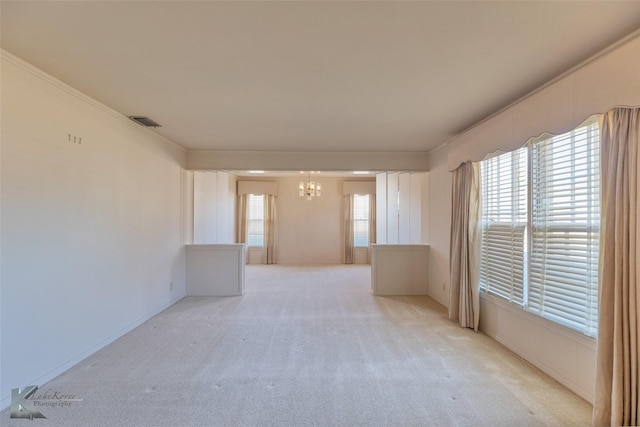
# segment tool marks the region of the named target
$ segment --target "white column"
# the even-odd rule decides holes
[[[376,237],[377,243],[386,244],[387,242],[387,173],[378,173],[376,176]]]
[[[198,244],[217,243],[217,174],[214,172],[202,172],[196,171],[194,174],[194,243]]]
[[[413,231],[411,228],[411,211],[412,207],[411,200],[412,191],[411,186],[411,173],[399,173],[398,192],[399,196],[398,211],[398,227],[399,233],[398,244],[409,244],[411,241],[411,235]]]
[[[228,202],[229,184],[229,174],[225,172],[217,172],[216,210],[217,214],[216,235],[217,238],[215,242],[209,242],[212,243],[234,243],[234,230]]]
[[[410,236],[409,241],[405,242],[411,244],[419,244],[423,243],[422,238],[422,185],[423,173],[410,173],[410,199],[409,210]]]
[[[398,191],[399,173],[388,173],[387,178],[387,244],[399,244],[399,228],[398,205],[398,198],[399,196]]]

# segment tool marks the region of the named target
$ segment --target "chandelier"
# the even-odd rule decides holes
[[[304,197],[308,200],[310,200],[314,197],[321,197],[321,184],[313,181],[312,182],[310,176],[312,172],[309,172],[307,182],[300,181],[298,186],[299,190],[299,196]]]

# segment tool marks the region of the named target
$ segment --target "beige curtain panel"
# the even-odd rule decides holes
[[[376,243],[377,239],[377,235],[376,214],[376,194],[369,194],[369,244]]]
[[[276,197],[272,195],[264,195],[264,247],[262,259],[262,264],[276,264],[275,255],[276,225]]]
[[[479,244],[477,231],[479,215],[479,165],[468,162],[463,164],[453,172],[452,191],[452,218],[450,248],[450,277],[449,318],[458,321],[461,326],[478,330],[479,322]]]
[[[246,243],[247,233],[247,218],[248,212],[247,207],[249,194],[244,194],[239,196],[238,197],[238,207],[237,211],[238,217],[236,234],[237,242],[240,243]]]
[[[353,211],[352,207],[353,203],[353,197],[352,193],[347,195],[343,196],[344,204],[343,202],[344,216],[343,214],[344,222],[344,255],[343,259],[345,264],[353,264],[354,260],[354,232],[352,216]]]
[[[640,264],[640,256],[638,249],[640,245],[639,210],[640,172],[637,167],[640,162],[638,146],[640,142],[640,108],[616,108],[605,114],[601,134],[601,208],[599,286],[599,313],[596,382],[593,423],[598,426],[636,426],[640,421],[638,413],[640,376],[639,339],[640,324],[637,312],[640,305],[638,271]]]

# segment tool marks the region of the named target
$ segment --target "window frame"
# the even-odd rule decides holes
[[[371,199],[368,194],[363,195],[353,194],[352,212],[353,240],[353,244],[354,248],[365,248],[369,247],[370,241],[370,234],[369,230],[370,224],[369,212]],[[363,239],[367,243],[363,245]]]
[[[247,203],[247,217],[246,224],[247,230],[246,232],[247,248],[264,248],[264,195],[248,194]],[[252,230],[256,230],[261,231],[258,233],[252,233]],[[256,236],[259,236],[260,243],[258,245]]]
[[[531,141],[524,147],[513,152],[494,156],[481,162],[481,190],[482,208],[486,206],[487,184],[486,167],[498,157],[511,155],[520,150],[526,150],[527,168],[526,192],[527,196],[526,225],[522,247],[524,253],[522,298],[514,297],[514,293],[496,292],[487,280],[495,278],[487,275],[487,263],[491,255],[487,250],[488,233],[492,225],[488,223],[485,211],[481,214],[479,226],[481,231],[480,278],[480,290],[521,308],[532,314],[593,338],[597,335],[597,281],[599,233],[599,128],[598,117],[594,116],[570,132],[555,136],[545,136]],[[561,144],[565,144],[572,151],[556,158],[555,168],[563,171],[561,176],[548,165],[554,162],[553,151],[565,149]],[[563,252],[558,253],[559,246],[566,251],[574,249],[577,254],[571,253],[570,258]],[[579,157],[574,155],[577,148],[588,154]],[[588,135],[583,140],[578,140],[581,131]],[[582,275],[586,278],[583,285],[577,277]],[[571,221],[567,221],[565,212],[570,212]],[[508,264],[505,260],[499,259],[500,264]],[[545,221],[542,230],[540,218]],[[550,148],[550,154],[543,153]],[[515,186],[513,182],[505,186]],[[576,188],[581,191],[572,193]]]
[[[480,264],[481,280],[485,278],[483,289],[488,293],[508,300],[519,306],[523,307],[526,291],[525,287],[526,275],[526,232],[528,209],[526,181],[528,172],[528,166],[526,150],[522,148],[508,153],[503,153],[481,163],[481,187],[484,191],[490,175],[499,180],[505,172],[510,178],[509,182],[501,181],[500,185],[493,189],[491,197],[491,211],[489,211],[489,199],[483,192],[482,203],[482,215],[480,219],[481,235],[481,253]],[[486,283],[486,276],[493,271],[491,283]],[[518,286],[513,286],[514,281]],[[508,193],[506,199],[504,193]]]

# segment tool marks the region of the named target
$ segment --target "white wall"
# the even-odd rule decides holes
[[[236,206],[236,186],[237,180],[236,176],[226,172],[204,171],[195,171],[189,174],[193,180],[192,187],[193,223],[193,244],[226,244],[235,242]]]
[[[376,173],[377,244],[423,244],[428,243],[428,229],[425,199],[429,192],[428,187],[429,183],[428,172],[402,172]],[[425,214],[422,213],[425,207]]]
[[[483,294],[481,298],[480,330],[490,336],[527,360],[588,401],[592,401],[595,387],[596,340],[525,311],[503,300]]]
[[[298,187],[299,181],[306,181],[307,175],[288,178],[254,178],[253,181],[276,181],[279,193],[276,198],[277,220],[276,247],[276,263],[301,265],[306,264],[341,264],[343,260],[343,182],[348,181],[357,181],[341,178],[325,177],[312,176],[313,180],[322,184],[322,195],[311,200],[299,196]],[[249,264],[261,262],[261,250],[249,248],[247,256]],[[356,248],[356,263],[369,263],[368,250]],[[367,181],[359,177],[358,182]],[[370,183],[375,184],[372,178]]]
[[[430,167],[429,178],[429,192],[428,215],[430,223],[429,228],[428,277],[428,291],[429,295],[443,305],[448,307],[449,286],[450,282],[449,277],[449,249],[451,222],[451,175],[447,169],[447,153],[445,149],[439,149],[430,153],[429,162]]]
[[[343,207],[342,184],[343,180],[335,178],[325,178],[319,177],[312,178],[322,184],[322,195],[309,200],[298,195],[298,178],[278,178],[279,188],[279,195],[277,199],[277,227],[276,262],[280,264],[339,264],[343,262],[343,239],[342,213]]]
[[[431,232],[430,228],[431,224],[430,218],[431,188],[431,180],[430,173],[426,172],[421,174],[422,178],[422,182],[421,189],[422,193],[421,198],[421,213],[420,217],[421,225],[421,242],[424,244],[429,244]]]
[[[9,405],[11,389],[46,382],[179,299],[185,295],[184,199],[186,153],[182,149],[17,59],[2,52],[1,169],[1,381],[2,407]]]
[[[383,171],[387,170],[402,171],[425,171],[427,166],[427,152],[310,152],[262,151],[223,151],[201,150],[189,150],[187,157],[187,170],[285,170],[344,171],[356,170]]]
[[[399,215],[399,173],[386,173],[386,180],[387,184],[386,191],[386,200],[377,200],[378,207],[382,210],[386,208],[386,213],[387,223],[385,224],[378,220],[377,225],[378,229],[382,228],[386,229],[387,240],[383,242],[379,237],[378,239],[378,243],[398,244],[400,236],[399,233],[399,224],[400,220]],[[380,179],[383,174],[378,174],[376,179]]]
[[[562,134],[576,127],[594,114],[603,113],[616,106],[640,106],[640,34],[636,31],[635,36],[602,53],[595,58],[538,91],[451,140],[448,144],[448,160],[449,170],[453,170],[466,160],[478,161],[483,159],[486,154],[498,150],[508,151],[523,146],[529,138],[537,137],[545,133]]]
[[[187,296],[242,296],[245,288],[245,267],[246,261],[244,244],[196,244],[186,246],[186,266]]]
[[[511,148],[524,145],[529,137],[537,136],[545,132],[566,132],[591,115],[617,105],[640,105],[640,36],[636,36],[523,100],[455,138],[447,144],[429,153],[430,206],[429,213],[430,226],[429,277],[429,295],[448,307],[449,269],[449,237],[451,225],[451,170],[467,159],[480,160],[485,152],[499,148]],[[532,317],[530,313],[504,304],[494,298],[482,298],[480,318],[480,329],[547,373],[587,400],[592,401],[595,377],[595,341],[553,323]]]
[[[387,184],[386,173],[380,173],[376,175],[376,234],[378,244],[379,243],[387,243],[388,239],[387,226],[388,222],[387,213]]]
[[[422,295],[428,295],[427,277],[428,263],[428,246],[420,244],[373,244],[371,248],[371,293],[377,296]]]

